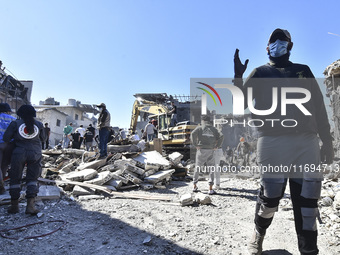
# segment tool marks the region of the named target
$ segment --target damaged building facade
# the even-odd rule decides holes
[[[25,104],[29,104],[30,103],[33,84],[33,81],[25,80],[20,81],[16,79],[12,76],[7,74],[4,67],[2,67],[2,63],[0,60],[0,103],[8,103],[13,110],[15,111],[21,106]]]
[[[327,91],[327,95],[330,99],[332,109],[333,113],[333,117],[332,119],[334,123],[333,136],[334,140],[335,154],[336,157],[340,158],[340,60],[337,60],[331,64],[325,69],[324,73],[325,77],[325,81],[324,81]]]
[[[73,131],[81,125],[83,125],[85,129],[91,124],[96,127],[97,120],[94,116],[99,112],[95,106],[87,104],[82,104],[81,102],[74,99],[69,99],[67,105],[59,105],[61,104],[53,99],[55,98],[48,98],[44,101],[40,101],[38,106],[34,106],[37,112],[37,119],[44,123],[48,123],[51,130],[50,139],[50,145],[53,146],[57,145],[63,138],[63,129],[65,125],[72,122]]]

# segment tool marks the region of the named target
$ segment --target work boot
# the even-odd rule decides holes
[[[39,214],[39,210],[35,207],[35,198],[27,198],[27,205],[25,213],[27,214],[36,215],[38,212]]]
[[[11,205],[8,209],[8,211],[7,209],[8,213],[12,214],[19,213],[19,200],[11,200]]]
[[[4,182],[2,179],[0,182],[0,195],[5,194],[6,190],[5,187]]]
[[[251,239],[249,243],[248,244],[248,250],[250,255],[258,255],[262,254],[262,246],[264,238],[265,235],[261,235],[255,228]]]

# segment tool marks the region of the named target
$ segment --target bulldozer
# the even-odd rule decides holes
[[[162,139],[163,147],[163,151],[166,153],[170,153],[174,151],[177,151],[183,154],[185,158],[189,158],[190,152],[190,133],[196,128],[197,124],[190,121],[190,102],[181,103],[177,101],[176,102],[172,96],[169,97],[165,94],[135,94],[136,99],[133,106],[130,127],[131,132],[136,132],[137,127],[142,128],[151,120],[156,120],[157,136],[155,137]],[[171,101],[177,103],[178,121],[175,126],[171,126],[170,103]],[[140,116],[141,120],[137,121]]]

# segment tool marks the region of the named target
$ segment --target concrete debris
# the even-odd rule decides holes
[[[151,236],[147,236],[143,241],[143,244],[146,245],[150,245],[152,240],[152,237]]]
[[[106,172],[101,172],[96,175],[95,178],[93,178],[87,181],[84,181],[84,183],[99,185],[102,185],[107,182],[111,180],[113,177],[110,171],[104,171]]]
[[[72,193],[74,196],[89,195],[93,195],[95,194],[95,190],[90,188],[83,187],[76,185],[75,186],[73,189]]]
[[[81,171],[75,171],[65,174],[59,176],[63,179],[66,179],[72,181],[87,181],[92,179],[96,177],[98,173],[95,169],[85,169]]]
[[[335,156],[339,162],[340,156],[340,59],[327,66],[324,72],[325,78],[324,82],[327,91],[327,95],[330,99],[331,105],[333,112],[333,117],[332,119],[334,122],[333,134],[335,151]],[[336,178],[340,176],[335,176]]]
[[[169,169],[171,170],[166,170],[160,171],[156,173],[145,178],[143,179],[147,182],[153,183],[157,183],[164,180],[169,180],[171,176],[175,171],[175,169]]]
[[[58,185],[63,188],[65,192],[75,197],[82,196],[91,196],[99,192],[103,192],[112,195],[117,190],[121,191],[126,189],[139,188],[146,190],[155,188],[160,189],[166,189],[166,185],[170,182],[175,170],[183,167],[181,163],[183,155],[178,152],[173,152],[167,157],[163,156],[159,151],[148,151],[140,152],[142,148],[146,148],[144,141],[137,144],[117,145],[108,145],[108,157],[98,160],[95,152],[89,152],[75,149],[51,150],[44,150],[42,164],[44,181],[53,180]]]
[[[171,153],[168,157],[169,159],[173,165],[177,165],[181,163],[181,158],[182,160],[183,156],[181,153],[178,152],[175,152]]]
[[[180,197],[180,204],[183,206],[192,205],[194,202],[193,197],[192,199],[192,194],[191,193],[187,193],[185,194]]]
[[[50,200],[59,199],[60,197],[60,188],[56,186],[45,185],[41,185],[39,188],[39,192],[37,196],[37,200]]]
[[[150,165],[159,166],[159,169],[169,169],[171,166],[170,162],[158,152],[156,151],[147,151],[149,152],[144,152],[133,158],[134,160],[143,164],[143,165],[147,164]]]
[[[203,194],[204,193],[199,193],[195,195],[195,202],[199,203],[197,204],[207,205],[212,203],[212,201],[209,195]]]

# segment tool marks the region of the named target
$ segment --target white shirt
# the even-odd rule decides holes
[[[86,132],[85,128],[81,127],[79,127],[74,131],[78,131],[80,133],[80,137],[84,137],[85,132]]]

